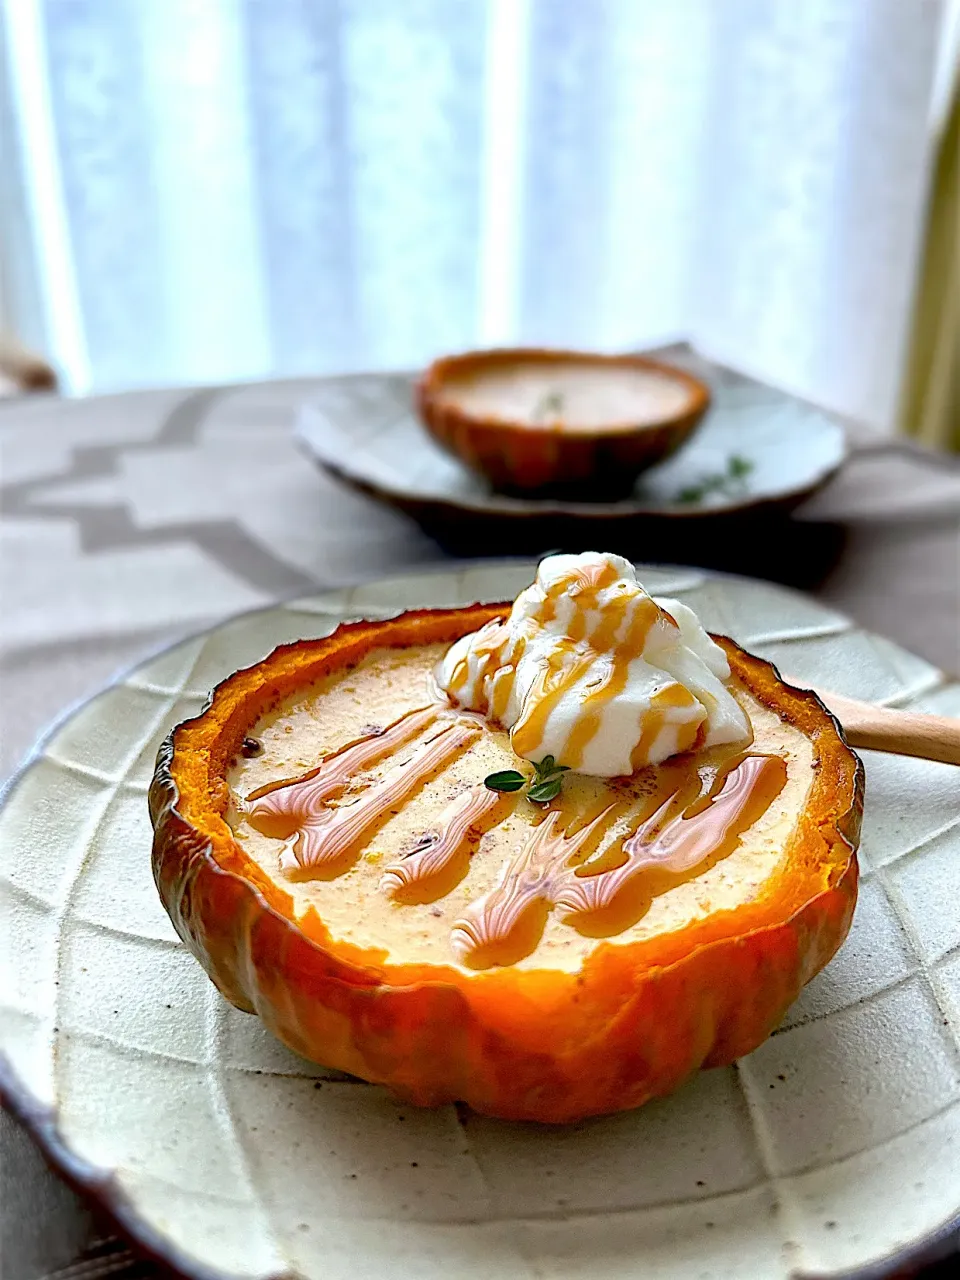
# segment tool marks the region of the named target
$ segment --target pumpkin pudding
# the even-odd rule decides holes
[[[503,490],[601,499],[628,494],[640,472],[674,452],[686,440],[709,406],[710,394],[704,383],[681,369],[643,357],[532,349],[503,349],[442,358],[428,368],[418,387],[419,408],[426,427],[442,447]]]
[[[177,728],[161,755],[151,795],[157,882],[172,920],[227,998],[259,1015],[291,1048],[425,1103],[462,1099],[491,1114],[560,1121],[636,1105],[673,1087],[698,1066],[725,1063],[757,1046],[846,934],[854,902],[861,785],[859,765],[816,697],[784,686],[772,668],[724,640],[714,643],[681,604],[651,600],[619,557],[551,557],[515,604],[429,611],[341,627],[333,636],[283,648],[220,685],[207,712]]]
[[[672,373],[653,365],[636,363],[607,364],[596,360],[573,360],[546,362],[518,359],[510,364],[490,363],[447,373],[442,396],[459,404],[462,409],[478,417],[498,417],[522,423],[535,431],[596,432],[615,424],[643,426],[654,425],[689,410],[692,389]]]

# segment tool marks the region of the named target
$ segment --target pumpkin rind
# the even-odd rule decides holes
[[[427,369],[417,385],[417,407],[426,428],[441,447],[490,481],[494,488],[508,492],[570,493],[577,498],[621,496],[631,492],[638,474],[670,456],[686,441],[710,405],[710,392],[706,385],[686,371],[641,356],[606,356],[533,348],[481,351],[438,359]],[[659,423],[639,425],[626,422],[592,430],[532,428],[521,422],[489,415],[482,417],[464,410],[444,393],[449,374],[528,360],[545,365],[587,360],[600,366],[627,367],[666,373],[687,386],[690,396],[688,407]]]
[[[333,940],[313,910],[294,922],[291,899],[241,850],[223,816],[229,799],[225,773],[246,732],[271,702],[376,648],[450,642],[508,610],[508,604],[465,609],[416,611],[391,620],[343,625],[329,637],[281,647],[262,662],[223,681],[200,716],[178,726],[161,747],[150,792],[154,878],[174,927],[225,997],[240,1008],[257,1014],[277,1037],[301,1055],[389,1087],[399,1097],[424,1106],[463,1100],[479,1111],[504,1118],[562,1122],[633,1107],[672,1090],[697,1068],[723,1065],[752,1050],[770,1034],[806,982],[830,959],[847,934],[856,899],[858,845],[863,793],[863,767],[816,695],[784,685],[774,667],[719,637],[735,672],[755,696],[811,737],[815,754],[814,780],[775,895],[642,943],[597,945],[578,972],[511,968],[469,972],[454,966],[389,963],[379,954]]]

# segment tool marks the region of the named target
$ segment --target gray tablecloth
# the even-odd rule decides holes
[[[153,648],[235,612],[329,585],[442,559],[442,551],[405,519],[337,487],[318,473],[290,441],[290,422],[313,383],[303,380],[227,388],[142,392],[76,402],[44,398],[0,403],[0,589],[2,596],[0,771],[10,774],[47,722]],[[898,451],[854,431],[855,456],[836,480],[798,513],[789,538],[787,577],[797,581],[797,558],[809,557],[802,580],[816,583],[815,594],[951,672],[960,669],[960,469],[949,459]],[[28,1136],[5,1114],[0,1131],[0,1264],[6,1280],[155,1276],[160,1271],[135,1257],[44,1165]]]

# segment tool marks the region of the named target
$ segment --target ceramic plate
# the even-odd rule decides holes
[[[500,1123],[451,1107],[427,1111],[397,1104],[384,1091],[299,1059],[270,1038],[256,1019],[227,1006],[177,939],[159,903],[150,874],[146,790],[158,741],[175,722],[197,713],[215,681],[293,637],[325,635],[343,618],[509,597],[531,578],[532,566],[514,562],[383,581],[240,617],[150,660],[77,711],[50,735],[8,790],[0,821],[3,1085],[6,1096],[63,1170],[107,1205],[138,1240],[190,1276],[341,1278],[619,1280],[640,1275],[675,1280],[701,1276],[780,1280],[810,1275],[889,1274],[917,1249],[924,1257],[947,1248],[947,1226],[960,1212],[960,768],[870,754],[861,892],[852,934],[832,963],[806,990],[774,1037],[735,1067],[702,1073],[675,1095],[634,1112],[564,1128]],[[854,696],[960,714],[960,688],[924,662],[798,595],[754,581],[645,568],[641,577],[654,590],[682,596],[714,630],[725,631],[795,675]]]
[[[671,524],[790,509],[817,490],[836,472],[847,454],[843,429],[820,411],[782,393],[688,356],[671,362],[686,365],[712,385],[713,403],[701,427],[674,457],[643,474],[630,499],[611,503],[579,503],[508,497],[498,494],[440,449],[420,425],[413,408],[411,377],[402,375],[364,375],[331,379],[302,407],[296,429],[298,438],[314,461],[339,480],[407,513],[442,538],[451,526],[515,531],[562,520],[577,531],[667,521]],[[731,468],[744,470],[734,459],[746,464],[745,475],[731,475]]]

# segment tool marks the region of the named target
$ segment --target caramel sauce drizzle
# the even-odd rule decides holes
[[[473,968],[480,969],[513,964],[531,953],[539,943],[564,873],[584,854],[587,847],[601,838],[611,821],[615,805],[611,805],[571,836],[562,828],[563,816],[559,810],[550,811],[515,857],[507,863],[495,888],[471,905],[452,928],[451,945],[458,960]]]
[[[467,874],[471,858],[485,833],[500,823],[514,807],[518,796],[490,791],[481,784],[458,797],[439,814],[435,828],[423,834],[412,849],[387,867],[379,883],[380,890],[396,901],[403,903],[428,903],[446,896]]]
[[[475,969],[514,964],[532,953],[541,939],[551,909],[558,909],[560,921],[591,937],[612,936],[634,925],[646,911],[658,886],[644,872],[670,873],[673,878],[732,853],[742,834],[758,820],[786,785],[787,766],[780,756],[739,755],[719,771],[703,771],[699,795],[689,804],[690,788],[682,785],[659,805],[595,870],[582,862],[586,846],[597,843],[629,811],[630,803],[615,802],[572,835],[561,828],[561,812],[551,811],[502,874],[498,886],[470,906],[454,926],[450,942],[459,961]],[[660,893],[677,883],[660,881]]]
[[[478,678],[483,682],[490,680],[502,663],[503,651],[509,637],[507,630],[502,621],[493,620],[484,627],[479,634],[483,637],[473,645],[473,657],[478,667]],[[460,659],[452,674],[450,682],[450,693],[460,693],[468,682],[470,675],[470,659],[469,655]]]
[[[656,691],[651,698],[649,710],[645,716],[639,740],[631,753],[631,767],[635,772],[648,762],[652,748],[660,734],[670,721],[668,711],[672,708],[695,706],[697,701],[684,686],[678,683],[671,683]],[[704,722],[675,723],[676,735],[675,751],[679,753],[694,750],[701,744],[704,736]]]
[[[304,779],[276,784],[269,792],[252,793],[257,799],[250,811],[250,824],[265,834],[288,839],[280,856],[280,868],[289,872],[307,871],[314,877],[333,878],[349,868],[374,830],[439,772],[451,764],[479,735],[482,726],[469,718],[430,708],[405,716],[382,735],[351,747],[329,760]],[[415,748],[413,754],[393,767],[378,781],[362,790],[357,798],[335,806],[328,802],[343,793],[358,770],[381,759],[438,721],[445,721],[439,731]]]
[[[529,758],[542,740],[547,721],[562,696],[575,684],[591,665],[594,659],[590,651],[572,655],[569,646],[563,645],[550,655],[539,673],[526,698],[523,712],[511,731],[511,744],[517,755]],[[562,760],[566,764],[566,751]]]
[[[657,887],[648,872],[669,873],[670,879],[660,878],[660,892],[676,884],[676,877],[732,854],[742,834],[758,820],[786,785],[786,762],[779,756],[749,755],[730,766],[716,794],[701,795],[695,803],[678,811],[677,796],[671,796],[622,843],[622,860],[619,866],[590,876],[588,868],[578,868],[580,874],[567,878],[554,900],[560,920],[588,936],[603,937],[617,935],[637,922],[646,911]]]
[[[276,816],[283,825],[288,825],[289,809],[287,801],[265,801],[264,797],[294,785],[298,787],[297,802],[305,815],[312,816],[319,813],[326,801],[342,793],[354,777],[417,736],[439,718],[440,707],[429,706],[406,713],[381,733],[367,735],[340,748],[326,757],[318,767],[295,779],[281,779],[254,790],[247,797],[247,803],[256,802],[250,813],[265,822]]]

